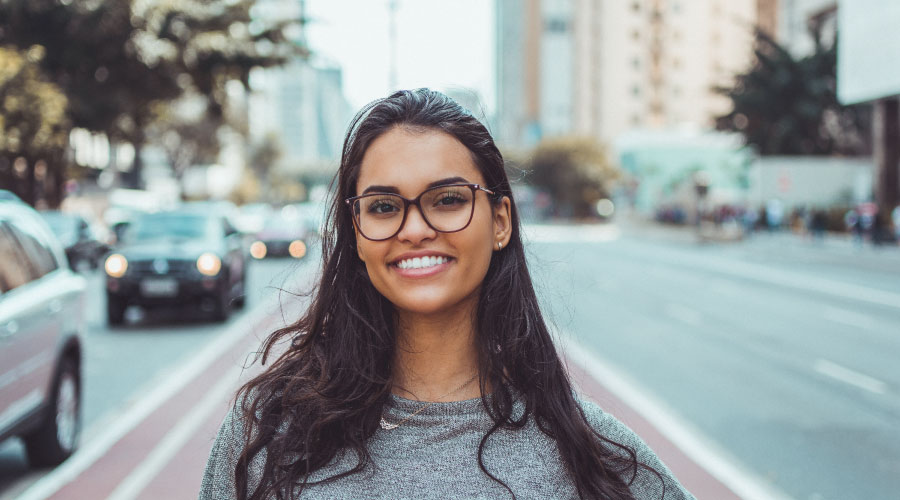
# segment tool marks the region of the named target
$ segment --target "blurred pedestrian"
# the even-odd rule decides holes
[[[849,209],[844,216],[844,222],[847,229],[853,236],[854,242],[858,247],[862,245],[862,241],[863,231],[858,212],[854,209]]]
[[[501,156],[486,128],[463,108],[441,93],[423,89],[399,92],[367,105],[352,122],[345,144],[323,247],[323,273],[309,308],[298,321],[273,333],[266,341],[263,354],[277,356],[273,364],[243,387],[217,438],[203,480],[200,499],[339,498],[499,498],[511,494],[518,498],[693,498],[635,434],[596,405],[577,397],[542,317],[528,271],[517,213]]]
[[[809,219],[809,229],[812,234],[815,241],[820,242],[824,242],[824,236],[827,226],[827,216],[826,212],[820,209],[816,209],[811,212]]]
[[[891,217],[894,234],[894,238],[896,243],[900,244],[900,205],[898,205],[891,211]]]

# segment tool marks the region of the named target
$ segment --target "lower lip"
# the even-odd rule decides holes
[[[423,278],[435,275],[447,269],[455,260],[451,259],[446,262],[432,267],[412,269],[413,268],[402,269],[395,265],[389,266],[402,277],[409,278]]]

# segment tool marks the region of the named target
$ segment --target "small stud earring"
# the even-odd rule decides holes
[[[498,242],[498,250],[502,249],[502,243],[500,242]]]

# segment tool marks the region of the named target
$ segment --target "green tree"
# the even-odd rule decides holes
[[[748,145],[752,145],[761,155],[823,155],[842,154],[846,155],[867,154],[870,149],[870,108],[866,106],[843,106],[838,102],[836,92],[836,43],[825,45],[817,29],[812,31],[815,49],[811,55],[797,58],[762,30],[757,30],[754,52],[755,62],[749,71],[738,76],[734,88],[717,88],[718,92],[729,97],[733,104],[732,112],[717,118],[717,129],[742,133]]]
[[[21,48],[39,45],[45,48],[47,55],[40,64],[50,80],[59,85],[69,102],[68,114],[73,126],[106,133],[112,140],[131,143],[136,149],[135,162],[129,180],[132,185],[139,184],[141,168],[141,150],[148,140],[148,128],[160,115],[159,106],[176,100],[186,92],[193,92],[206,97],[208,119],[220,125],[226,123],[227,83],[236,80],[247,86],[251,69],[281,64],[289,58],[306,55],[305,48],[289,41],[286,33],[291,21],[267,26],[250,18],[251,0],[103,0],[81,1],[39,0],[0,0],[0,44],[10,44]]]
[[[552,198],[554,205],[554,214],[559,216],[592,217],[596,215],[594,207],[597,201],[603,198],[608,198],[613,185],[621,176],[620,170],[610,163],[605,149],[593,139],[578,137],[564,137],[544,140],[538,144],[530,158],[526,161],[524,166],[527,171],[525,179],[528,183],[548,193]]]
[[[40,200],[54,207],[60,201],[61,195],[63,159],[68,136],[69,126],[66,114],[66,98],[57,86],[47,81],[39,66],[44,54],[43,48],[36,46],[22,52],[8,48],[0,48],[0,188],[12,190],[28,203],[33,204]]]

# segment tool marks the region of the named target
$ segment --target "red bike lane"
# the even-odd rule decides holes
[[[21,500],[130,500],[191,499],[197,497],[204,467],[218,429],[239,385],[259,370],[258,364],[245,371],[264,336],[283,323],[280,311],[256,315],[250,324],[231,325],[236,328],[244,328],[245,332],[232,332],[228,346],[202,362],[205,366],[189,380],[182,380],[176,389],[128,428],[109,439],[108,448],[85,458],[78,455],[23,493]],[[632,428],[657,452],[683,484],[700,499],[728,500],[742,497],[681,449],[662,430],[597,379],[590,367],[567,355],[566,360],[574,381],[586,397],[597,402]],[[744,498],[769,498],[756,495],[745,495]]]

